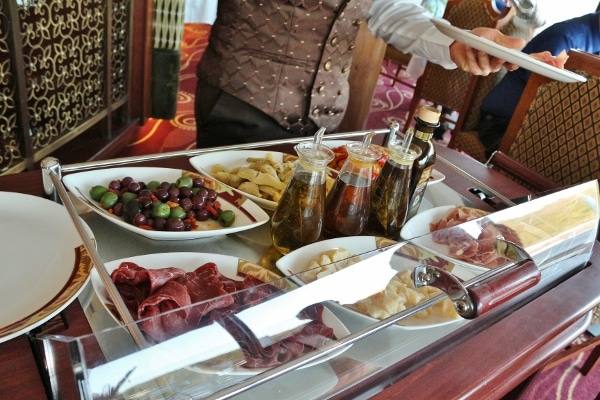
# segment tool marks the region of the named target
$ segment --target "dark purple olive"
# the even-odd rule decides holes
[[[204,221],[208,220],[210,213],[205,209],[200,209],[196,211],[196,219],[199,221]]]
[[[149,196],[141,196],[137,198],[137,199],[140,204],[140,205],[142,208],[143,209],[151,208],[152,206],[153,201],[152,200]]]
[[[131,177],[124,177],[121,181],[121,185],[122,187],[126,187],[129,186],[130,183],[134,182],[134,179]]]
[[[150,197],[152,193],[153,192],[149,189],[143,189],[137,194],[141,197]]]
[[[207,199],[214,202],[215,201],[216,201],[218,197],[218,193],[214,190],[212,189],[208,189],[208,192]]]
[[[202,188],[204,187],[205,182],[203,178],[197,177],[193,179],[193,187]]]
[[[193,208],[197,210],[203,208],[205,204],[206,198],[204,197],[199,196],[195,196],[192,198],[192,202]]]
[[[179,203],[179,197],[174,195],[169,195],[168,200],[169,201],[175,203]]]
[[[172,197],[176,197],[178,198],[180,194],[180,189],[177,187],[171,187],[169,190],[169,195]]]
[[[166,219],[159,217],[158,217],[154,219],[153,224],[154,229],[158,231],[164,231],[166,228],[166,223],[167,225]]]
[[[191,189],[187,187],[182,187],[184,188],[180,188],[180,195],[179,193],[180,198],[191,198],[193,194],[192,190]]]
[[[208,190],[205,188],[200,188],[196,194],[196,196],[202,197],[203,198],[207,198],[208,196]]]
[[[119,180],[114,180],[109,183],[108,188],[113,190],[116,191],[120,191],[121,189],[121,181]]]
[[[112,207],[113,211],[113,214],[120,217],[123,215],[123,203],[119,202]]]
[[[167,190],[160,188],[162,189],[158,189],[155,193],[156,198],[160,201],[163,202],[167,201],[168,197],[169,199],[169,194]]]
[[[186,211],[190,211],[193,207],[193,204],[191,199],[189,198],[182,198],[179,203],[182,209]]]
[[[139,193],[142,187],[140,183],[138,182],[130,182],[127,186],[128,190],[131,192],[135,193]]]
[[[168,218],[166,224],[167,225],[166,230],[171,231],[184,231],[185,229],[185,225],[183,221],[179,219],[173,218]]]
[[[139,226],[147,224],[147,220],[146,216],[142,213],[136,213],[132,221],[133,225],[139,227]]]
[[[166,182],[162,182],[159,186],[159,188],[167,190],[171,187],[171,184],[170,183],[165,181]]]

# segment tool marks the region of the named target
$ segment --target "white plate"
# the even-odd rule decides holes
[[[429,209],[419,213],[406,222],[400,232],[401,237],[406,240],[426,235],[430,233],[430,223],[434,223],[447,216],[456,206],[454,205],[448,205],[446,206],[441,206]]]
[[[428,186],[441,182],[445,179],[445,175],[438,171],[434,169],[433,169],[429,180],[427,184]]]
[[[520,51],[499,45],[491,40],[475,35],[468,31],[456,27],[450,24],[447,20],[441,19],[431,19],[434,25],[444,34],[460,42],[499,58],[503,59],[509,62],[536,73],[555,80],[569,83],[580,82],[584,82],[588,79],[580,75],[567,70],[557,68],[533,58],[527,54]]]
[[[322,143],[332,149],[337,148],[335,147],[343,146],[349,143],[356,142],[349,140],[324,140]],[[435,169],[432,172],[432,173],[428,182],[428,185],[432,185],[441,182],[445,179],[445,175]],[[382,151],[386,151],[384,147],[378,146]]]
[[[135,180],[148,182],[152,180],[174,182],[185,173],[189,175],[189,172],[176,169],[144,167],[125,167],[96,170],[67,175],[62,179],[65,186],[91,209],[103,217],[117,225],[130,231],[155,240],[182,240],[202,238],[233,233],[253,228],[269,221],[269,217],[263,210],[250,200],[245,199],[218,182],[216,190],[219,194],[219,200],[223,210],[232,210],[235,214],[235,221],[230,227],[221,227],[218,222],[213,220],[198,222],[198,229],[189,231],[178,232],[146,230],[133,225],[103,209],[99,204],[91,198],[89,191],[95,185],[108,185],[111,180],[123,178],[129,176]]]
[[[393,244],[394,242],[387,239],[370,236],[354,236],[325,240],[308,245],[291,252],[279,259],[276,263],[277,268],[284,274],[288,276],[304,271],[308,263],[324,252],[330,250],[340,248],[344,248],[348,250],[353,254],[358,255]],[[460,318],[444,318],[436,316],[429,316],[431,317],[421,319],[417,318],[410,318],[406,320],[398,322],[398,326],[407,329],[421,329],[437,327],[448,324],[460,321]],[[364,314],[360,313],[349,307],[342,307],[345,309],[372,321],[376,321],[376,319]],[[297,277],[290,277],[296,282],[301,285],[306,283]],[[460,265],[454,268],[460,269]]]
[[[33,329],[54,317],[76,298],[88,281],[92,263],[80,237],[65,207],[51,201],[39,197],[9,192],[0,192],[0,252],[2,259],[2,266],[0,270],[0,300],[4,306],[0,312],[0,343],[8,340]],[[91,231],[86,225],[89,237],[93,237]]]
[[[449,255],[449,245],[434,242],[430,234],[430,223],[436,223],[441,219],[447,217],[451,210],[458,206],[451,205],[449,206],[441,206],[429,209],[419,213],[412,218],[405,224],[400,233],[401,237],[406,240],[410,239],[410,242],[430,251],[435,254],[442,256],[448,260],[457,264],[454,268],[460,271],[464,270],[471,271],[474,275],[469,277],[456,275],[462,279],[466,280],[484,272],[489,271],[489,268],[472,264],[465,261],[454,258]],[[465,230],[469,230],[470,226],[478,236],[480,231],[479,225],[475,226],[476,222],[468,221],[461,225]]]
[[[238,266],[250,263],[250,262],[231,256],[207,253],[177,252],[175,253],[158,253],[126,258],[105,263],[105,267],[109,273],[118,268],[122,262],[129,261],[147,269],[154,269],[168,267],[177,267],[189,272],[208,262],[212,262],[216,264],[220,273],[231,279],[242,281],[243,277],[238,274]],[[109,298],[106,288],[95,267],[91,274],[91,281],[96,294],[112,317],[120,324],[120,320],[113,312],[112,302]],[[350,333],[340,320],[328,309],[324,308],[322,315],[324,324],[332,328],[337,338],[345,337]],[[236,367],[232,370],[225,371],[229,375],[253,375],[263,372],[268,369],[255,368],[251,369]],[[347,350],[351,346],[346,346],[312,363],[307,364],[303,368],[323,362],[332,358]],[[190,369],[211,373],[225,373],[220,370],[211,370],[203,366],[195,366]]]
[[[285,156],[291,156],[287,154],[273,151],[249,150],[233,150],[229,151],[221,151],[208,153],[193,157],[189,160],[192,166],[201,173],[214,179],[212,172],[213,167],[218,164],[230,169],[249,165],[247,159],[251,157],[254,158],[266,158],[267,154],[271,154],[276,162],[283,163]],[[277,202],[261,198],[233,188],[232,189],[242,194],[250,199],[260,206],[268,210],[274,210],[277,206]]]

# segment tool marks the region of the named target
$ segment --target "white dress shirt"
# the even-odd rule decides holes
[[[448,69],[453,69],[457,66],[450,58],[449,46],[454,40],[440,32],[430,21],[431,17],[420,4],[420,0],[374,0],[367,17],[369,28],[374,35],[381,38],[402,52],[421,56]]]

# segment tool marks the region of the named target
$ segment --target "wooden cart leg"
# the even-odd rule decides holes
[[[580,371],[584,376],[588,374],[594,367],[596,365],[600,362],[600,342],[592,351],[588,357],[584,364],[581,368]]]

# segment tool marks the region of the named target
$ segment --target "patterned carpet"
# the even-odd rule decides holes
[[[182,46],[180,87],[176,117],[172,120],[151,119],[141,129],[136,140],[123,150],[120,156],[142,155],[195,148],[195,124],[193,102],[196,82],[195,75],[195,68],[208,42],[210,26],[205,24],[186,24]],[[589,354],[588,351],[541,374],[520,398],[522,400],[596,400],[600,390],[600,367],[596,367],[588,376],[580,375],[579,369]],[[405,125],[408,108],[413,92],[411,87],[398,83],[393,86],[390,78],[381,75],[376,86],[367,123],[367,129],[383,128],[388,126],[391,121],[397,121],[402,129]],[[394,73],[396,66],[392,63],[384,62],[384,67],[389,75]],[[585,334],[578,341],[587,340],[592,336]]]

